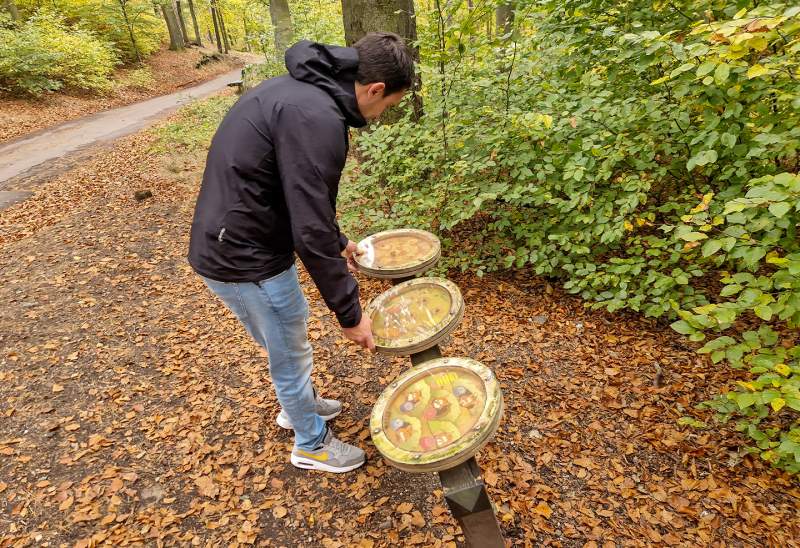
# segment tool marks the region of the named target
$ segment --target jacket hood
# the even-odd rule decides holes
[[[332,97],[345,117],[347,124],[353,127],[363,127],[367,122],[359,111],[355,93],[355,86],[358,64],[358,54],[354,48],[326,45],[303,40],[290,47],[285,53],[285,64],[291,77],[297,80],[309,83],[323,90]]]

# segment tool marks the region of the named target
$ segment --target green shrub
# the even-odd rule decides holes
[[[61,82],[52,77],[51,67],[55,65],[60,58],[59,54],[42,47],[39,29],[32,25],[27,25],[17,28],[10,25],[8,18],[0,19],[0,89],[20,94],[38,95],[46,91],[52,91],[58,89],[62,86]]]
[[[78,89],[100,92],[111,90],[111,81],[109,77],[118,61],[111,46],[86,29],[67,26],[61,16],[41,11],[17,27],[7,26],[0,28],[0,88],[18,94],[38,95],[66,86]]]
[[[242,74],[243,88],[245,91],[251,89],[259,84],[265,79],[271,78],[282,74],[287,73],[283,60],[278,60],[274,58],[267,58],[264,62],[260,63],[249,64],[244,67]]]
[[[755,380],[709,403],[723,420],[740,416],[739,428],[752,438],[761,457],[791,472],[800,472],[800,349],[793,334],[800,325],[800,245],[796,234],[800,216],[800,181],[797,176],[800,141],[800,62],[800,9],[774,1],[750,10],[720,2],[519,2],[515,36],[484,39],[468,19],[455,20],[443,36],[443,52],[435,29],[423,30],[425,116],[416,124],[408,118],[359,135],[360,173],[347,192],[367,199],[346,224],[373,230],[401,226],[435,227],[448,246],[449,265],[478,272],[525,266],[542,275],[562,280],[566,289],[583,297],[593,308],[630,309],[676,320],[673,327],[698,342],[715,330],[721,335],[702,349],[715,361],[749,369]]]

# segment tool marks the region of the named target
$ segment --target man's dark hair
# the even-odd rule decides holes
[[[387,32],[374,32],[366,35],[356,42],[353,47],[357,50],[359,58],[357,81],[361,84],[368,84],[378,82],[385,82],[384,96],[403,90],[410,89],[414,80],[414,62],[411,52],[401,37],[396,34]]]

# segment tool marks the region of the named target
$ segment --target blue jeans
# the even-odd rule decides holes
[[[267,350],[269,357],[269,369],[279,402],[294,426],[296,447],[307,450],[314,450],[323,439],[325,432],[325,421],[316,413],[315,394],[310,378],[313,365],[312,349],[307,334],[308,305],[299,283],[295,265],[286,271],[257,283],[251,282],[239,283],[214,281],[201,276],[208,287],[233,312],[256,342]]]

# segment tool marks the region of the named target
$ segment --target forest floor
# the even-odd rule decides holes
[[[407,474],[386,464],[371,444],[368,428],[370,408],[386,385],[409,366],[406,359],[369,354],[346,342],[304,271],[301,279],[312,309],[309,330],[314,347],[316,385],[325,396],[343,399],[345,410],[331,425],[343,440],[364,446],[370,461],[362,468],[344,476],[295,470],[288,462],[292,436],[274,423],[278,408],[268,377],[265,355],[190,270],[185,260],[187,237],[205,153],[176,145],[155,147],[159,132],[151,130],[122,139],[112,149],[36,188],[34,197],[0,212],[0,512],[0,547],[111,544],[318,546],[461,546],[464,539],[444,504],[435,474]],[[467,301],[464,322],[442,347],[444,355],[473,357],[492,367],[502,384],[507,410],[499,431],[477,457],[508,543],[521,546],[793,546],[800,540],[800,492],[796,481],[743,454],[731,434],[678,427],[675,420],[730,382],[730,373],[703,360],[669,328],[634,316],[587,311],[580,301],[539,280],[520,274],[497,277],[452,276]],[[387,289],[387,283],[359,277],[365,302]],[[134,191],[148,189],[153,197],[137,202]],[[181,112],[174,119],[193,125]]]
[[[134,65],[120,68],[113,75],[114,87],[110,93],[103,95],[67,91],[47,94],[40,99],[15,98],[0,93],[0,119],[4,120],[0,127],[0,144],[26,135],[35,131],[94,113],[137,102],[150,98],[163,95],[195,85],[250,62],[256,62],[260,57],[248,53],[236,52],[223,56],[222,60],[213,60],[197,68],[197,64],[203,56],[214,54],[215,49],[192,47],[180,52],[175,52],[164,49],[145,60],[142,68]],[[143,81],[137,77],[142,69],[152,78]]]

